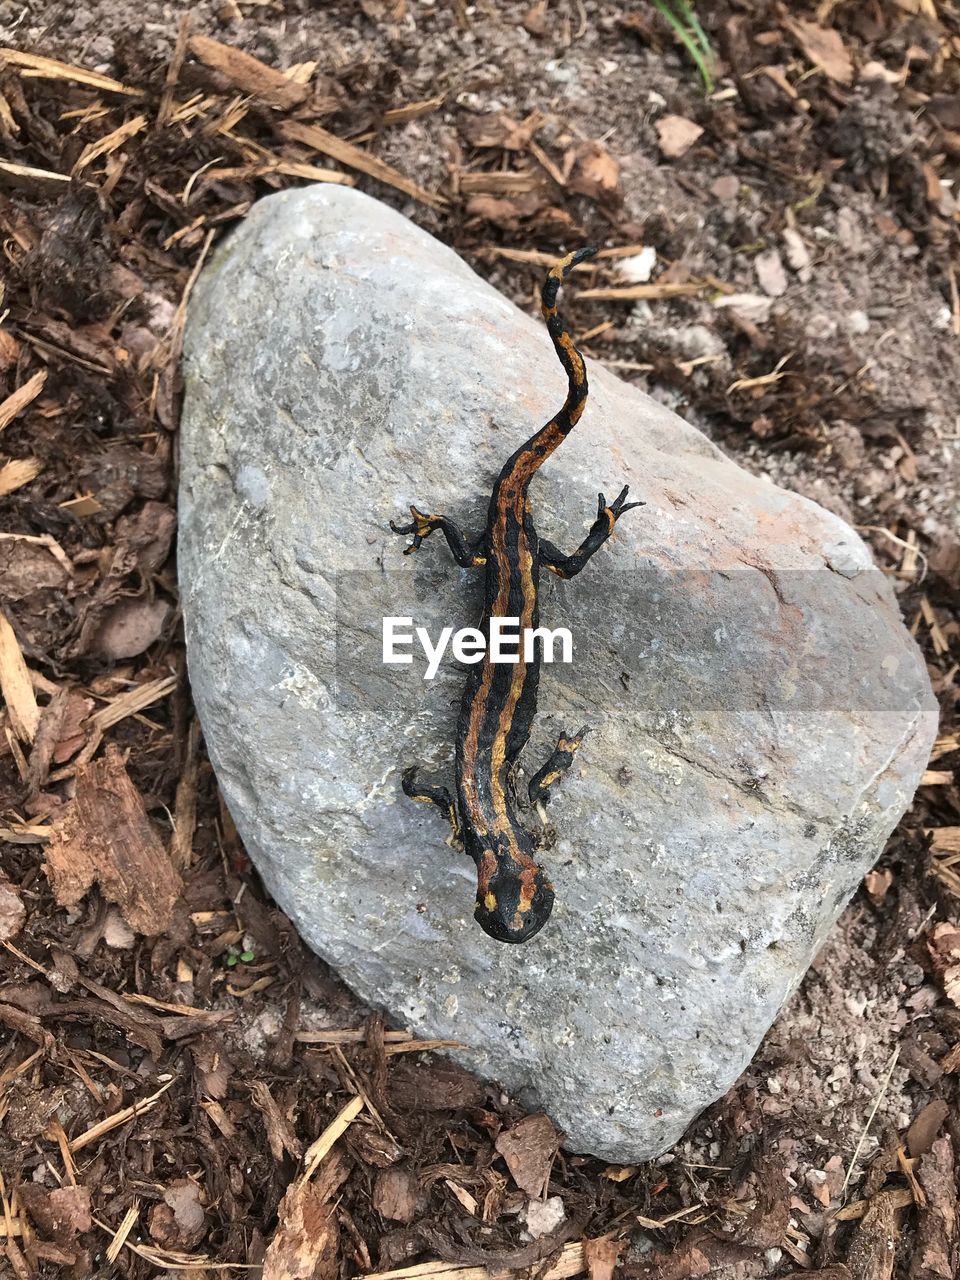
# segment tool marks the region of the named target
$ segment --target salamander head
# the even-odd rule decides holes
[[[474,915],[483,930],[498,941],[509,943],[522,943],[534,936],[548,920],[554,903],[554,889],[544,870],[530,858],[520,864],[511,857],[498,857],[488,849],[479,862],[478,897]]]

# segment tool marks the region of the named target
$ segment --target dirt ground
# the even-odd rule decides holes
[[[960,174],[960,10],[940,0],[703,3],[698,9],[714,54],[712,91],[653,3],[333,0],[329,3],[0,2],[0,279],[0,840],[0,1276],[205,1274],[341,1278],[392,1271],[471,1280],[514,1269],[536,1277],[644,1278],[825,1276],[833,1280],[950,1280],[960,1269],[958,1191],[960,1028],[960,317],[957,179]],[[319,179],[353,181],[434,231],[519,304],[531,307],[544,260],[590,240],[608,251],[570,290],[567,305],[585,351],[684,414],[748,468],[819,501],[856,525],[894,581],[942,705],[941,734],[915,802],[741,1080],[659,1161],[625,1170],[565,1152],[553,1127],[358,1006],[265,897],[218,796],[186,685],[174,555],[179,342],[192,276],[213,242],[270,189]]]

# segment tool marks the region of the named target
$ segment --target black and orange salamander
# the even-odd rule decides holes
[[[534,840],[521,822],[512,788],[514,767],[529,737],[536,708],[542,654],[538,640],[532,661],[524,661],[522,643],[517,663],[491,662],[488,649],[482,661],[471,666],[459,714],[456,738],[456,802],[445,787],[418,782],[415,767],[405,770],[401,784],[408,797],[438,805],[452,825],[454,842],[474,860],[479,874],[475,918],[488,934],[501,942],[522,943],[534,936],[550,918],[555,889],[534,856]],[[490,617],[518,618],[521,632],[539,625],[538,590],[541,567],[566,580],[577,575],[610,536],[620,515],[641,503],[627,502],[627,485],[611,504],[600,493],[596,518],[580,546],[569,557],[536,533],[527,490],[539,469],[580,420],[589,394],[584,360],[557,313],[558,289],[573,267],[597,252],[585,247],[559,260],[549,271],[541,291],[541,312],[568,380],[567,396],[561,410],[513,453],[501,469],[492,492],[486,527],[480,539],[471,542],[450,518],[410,508],[413,522],[400,526],[390,522],[394,533],[413,536],[405,554],[413,553],[434,530],[441,530],[458,566],[485,568],[485,598],[480,630],[489,638]],[[587,730],[561,735],[551,756],[530,780],[528,790],[532,806],[545,803],[549,790],[569,768]]]

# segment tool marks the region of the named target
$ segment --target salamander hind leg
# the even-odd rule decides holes
[[[456,563],[462,567],[478,567],[487,563],[482,541],[471,544],[464,533],[456,523],[445,516],[424,513],[411,505],[410,509],[413,519],[409,524],[399,525],[390,520],[390,528],[395,533],[402,536],[413,535],[412,541],[404,551],[405,556],[417,551],[425,539],[438,529],[443,533]]]
[[[572,766],[575,755],[589,730],[586,726],[575,733],[560,733],[556,747],[546,762],[529,781],[528,792],[531,805],[539,811],[549,798],[550,789],[560,781]]]
[[[417,778],[417,766],[411,766],[404,771],[401,780],[402,790],[409,798],[421,802],[434,804],[443,814],[451,826],[451,836],[448,842],[454,848],[462,848],[462,838],[460,825],[454,800],[446,787],[419,782]]]

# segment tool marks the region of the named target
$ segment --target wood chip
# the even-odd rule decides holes
[[[115,724],[128,717],[142,711],[168,695],[177,686],[177,676],[169,676],[136,686],[115,698],[91,717],[91,722],[100,733],[104,733]]]
[[[77,905],[96,881],[105,899],[117,904],[126,923],[136,931],[152,937],[168,930],[175,904],[183,885],[146,813],[140,794],[128,777],[119,748],[110,743],[103,759],[77,768],[75,797],[56,826],[46,850],[45,871],[59,905],[69,907]]]
[[[764,76],[778,86],[789,99],[796,102],[800,101],[800,96],[797,90],[790,82],[782,69],[775,65],[765,65],[757,68],[752,74]]]
[[[443,198],[424,189],[414,182],[406,178],[391,166],[315,124],[305,124],[295,121],[284,121],[280,126],[280,132],[285,139],[303,144],[330,157],[347,166],[385,183],[399,190],[432,208],[439,208],[447,203]]]
[[[17,363],[23,350],[23,344],[19,341],[6,329],[0,327],[0,372],[6,372],[13,368]],[[0,169],[2,169],[2,163],[0,163]]]
[[[0,403],[0,431],[7,427],[19,413],[23,411],[40,393],[46,381],[47,375],[47,370],[41,370],[36,373],[25,383]]]
[[[960,854],[960,826],[936,828],[925,828],[925,834],[931,837],[931,851],[936,854]]]
[[[597,1238],[583,1240],[584,1257],[589,1280],[613,1280],[620,1255],[627,1243],[625,1240],[616,1240],[611,1235]]]
[[[0,825],[0,840],[13,844],[31,845],[44,843],[49,840],[54,827],[39,823],[19,824]]]
[[[301,1043],[318,1044],[365,1043],[367,1036],[366,1028],[354,1029],[327,1029],[316,1031],[301,1030],[296,1033],[294,1038]],[[414,1038],[409,1031],[394,1031],[388,1030],[383,1033],[384,1044],[391,1044],[410,1041]]]
[[[850,85],[853,80],[853,66],[840,34],[837,30],[824,28],[815,23],[798,19],[784,18],[783,25],[794,37],[809,60],[831,79],[844,85]]]
[[[897,1161],[907,1181],[913,1196],[914,1203],[919,1207],[923,1207],[926,1203],[926,1197],[923,1189],[916,1177],[914,1170],[917,1160],[908,1158],[905,1149],[901,1146],[897,1147]]]
[[[931,752],[930,761],[931,763],[952,752],[960,750],[960,732],[956,732],[938,737]]]
[[[144,1114],[155,1107],[160,1098],[177,1082],[177,1077],[169,1079],[158,1091],[148,1097],[118,1111],[96,1124],[74,1139],[69,1144],[71,1153],[75,1153],[132,1119]]]
[[[911,1124],[906,1134],[906,1144],[910,1157],[916,1158],[930,1151],[939,1132],[950,1114],[950,1107],[941,1099],[935,1099],[923,1107]]]
[[[187,52],[187,46],[190,33],[190,21],[189,12],[181,15],[177,33],[177,37],[165,77],[164,88],[156,118],[157,128],[162,127],[168,123],[174,104],[174,93]]]
[[[29,777],[29,767],[27,759],[21,747],[16,734],[10,724],[5,724],[4,729],[4,734],[9,752],[12,756],[20,778],[26,784]]]
[[[229,1139],[236,1135],[237,1130],[220,1103],[214,1100],[201,1101],[200,1105],[223,1135]]]
[[[939,657],[949,652],[950,645],[940,626],[932,605],[926,593],[922,597],[920,603],[920,611],[924,621],[927,626],[935,652]]]
[[[160,1000],[141,993],[123,993],[121,998],[128,1003],[140,1004],[184,1017],[207,1018],[212,1011],[180,1003]]]
[[[56,1042],[52,1034],[43,1028],[40,1018],[17,1007],[0,1000],[0,1024],[13,1032],[24,1036],[40,1046],[45,1054],[52,1056],[56,1051]],[[8,1037],[4,1036],[4,1043],[9,1043]],[[10,944],[4,944],[11,950]]]
[[[364,1106],[364,1099],[356,1094],[342,1109],[338,1115],[313,1143],[304,1155],[304,1171],[299,1180],[300,1184],[308,1182],[334,1145],[357,1117]]]
[[[641,1214],[636,1214],[636,1221],[645,1229],[659,1229],[677,1221],[692,1222],[697,1223],[705,1220],[708,1214],[704,1212],[700,1204],[690,1205],[658,1219],[654,1219]]]
[[[162,371],[176,365],[180,355],[186,318],[187,307],[192,291],[201,271],[213,241],[214,231],[211,227],[207,234],[202,247],[185,285],[166,336],[155,348],[151,362],[154,368]]]
[[[508,195],[524,194],[537,190],[542,184],[542,179],[528,169],[520,172],[493,171],[489,172],[463,172],[459,178],[461,192],[465,195],[479,194]]]
[[[870,1200],[865,1199],[851,1202],[840,1209],[832,1217],[837,1221],[855,1221],[863,1218],[871,1204]],[[887,1193],[894,1208],[899,1209],[907,1207],[913,1204],[913,1195],[909,1188],[895,1188]]]
[[[327,1203],[314,1184],[290,1186],[279,1206],[277,1229],[263,1259],[262,1280],[334,1280],[338,1273],[339,1226],[335,1208]]]
[[[0,62],[19,68],[24,75],[78,83],[103,91],[138,97],[143,97],[143,91],[129,87],[107,76],[49,58],[31,54],[7,47],[0,47]]]
[[[175,807],[174,830],[170,846],[170,857],[172,865],[179,871],[189,867],[193,859],[193,844],[197,815],[197,789],[199,766],[199,753],[200,731],[199,722],[195,717],[190,724],[185,743],[180,778],[177,785]]]
[[[452,1049],[465,1047],[462,1042],[441,1039],[412,1041],[385,1045],[384,1053],[386,1057],[395,1056],[399,1054],[414,1053]]]
[[[0,161],[0,185],[30,192],[35,190],[46,191],[68,185],[70,181],[69,175],[6,161]]]
[[[90,1189],[73,1184],[48,1191],[36,1183],[27,1182],[18,1187],[18,1196],[25,1202],[29,1215],[44,1236],[51,1237],[64,1245],[79,1235],[89,1231],[92,1225]],[[61,1135],[65,1144],[66,1138],[58,1121],[54,1121],[45,1134],[47,1138],[54,1137],[59,1141]],[[71,1153],[66,1151],[67,1169],[74,1169]]]
[[[493,245],[487,245],[475,250],[478,256],[488,259],[499,259],[538,266],[552,266],[556,261],[556,255],[540,251],[516,249]],[[594,261],[599,259],[632,256],[641,251],[645,247],[639,244],[601,250]],[[573,268],[574,272],[581,273],[591,272],[595,269],[592,262],[579,264]]]
[[[867,873],[864,878],[864,886],[872,902],[878,906],[882,904],[893,882],[893,873],[888,868],[878,869]]]
[[[302,63],[292,64],[283,74],[286,79],[293,83],[304,85],[309,84],[319,64],[316,60],[309,60]]]
[[[206,1256],[152,1247],[136,1243],[127,1238],[122,1240],[122,1246],[148,1262],[154,1267],[163,1271],[189,1274],[192,1269],[205,1275],[208,1271],[217,1271],[249,1270],[249,1264],[219,1263]],[[114,1240],[117,1234],[109,1225],[98,1218],[93,1218],[94,1224]]]
[[[897,1205],[892,1192],[881,1192],[869,1202],[851,1246],[846,1262],[853,1276],[860,1280],[891,1280],[897,1251],[896,1246],[898,1235],[896,1220]]]
[[[703,292],[710,287],[706,283],[694,282],[666,282],[658,283],[589,288],[579,291],[576,296],[580,299],[611,300],[620,300],[627,301],[643,299],[658,299],[682,296],[694,296]]]
[[[415,1264],[409,1267],[366,1274],[361,1280],[515,1280],[517,1271],[466,1265],[436,1260]],[[558,1258],[542,1272],[538,1271],[539,1280],[565,1280],[583,1274],[586,1269],[582,1242],[578,1241],[564,1245]]]
[[[28,670],[11,624],[4,613],[0,612],[0,691],[6,704],[13,732],[21,742],[32,743],[39,725],[41,716]]]
[[[65,714],[70,700],[70,695],[66,689],[58,689],[42,712],[29,762],[28,785],[28,795],[34,799],[47,784],[54,752],[61,739]]]
[[[405,123],[432,112],[441,106],[444,100],[442,94],[438,96],[410,103],[404,106],[388,109],[383,116],[383,123],[391,125]]]
[[[139,1203],[136,1199],[134,1203],[125,1215],[111,1242],[106,1251],[106,1261],[112,1265],[116,1260],[139,1216]]]
[[[26,917],[26,912],[18,888],[0,878],[0,942],[7,942],[18,934]]]
[[[583,144],[577,149],[576,164],[570,183],[570,189],[594,199],[605,199],[613,196],[618,192],[620,179],[620,165],[613,155],[599,142],[592,141]]]
[[[565,184],[565,178],[563,174],[543,149],[535,140],[531,139],[526,148],[556,184],[562,188]]]
[[[473,1216],[479,1216],[480,1212],[480,1207],[478,1201],[464,1188],[455,1183],[450,1179],[445,1179],[445,1184],[457,1200],[466,1211]]]
[[[43,463],[37,458],[12,459],[0,467],[0,498],[5,497],[33,481],[43,470]]]
[[[99,501],[91,494],[86,494],[60,503],[59,507],[64,510],[68,510],[77,517],[88,517],[100,513],[103,509]]]
[[[188,50],[203,63],[217,72],[232,85],[266,105],[281,110],[289,110],[305,102],[309,95],[309,90],[305,85],[285,76],[282,72],[265,64],[248,53],[204,35],[194,35],[189,38]]]
[[[494,148],[515,151],[526,151],[532,139],[548,118],[538,110],[534,110],[520,123],[503,111],[475,116],[466,116],[461,125],[461,132],[469,144],[478,148]]]
[[[8,97],[0,91],[0,131],[9,138],[19,137],[20,133],[20,127],[13,113]]]
[[[265,1082],[261,1080],[254,1080],[250,1085],[252,1102],[262,1116],[269,1146],[274,1159],[278,1162],[282,1161],[285,1152],[298,1161],[303,1153],[302,1145],[292,1130],[288,1119],[275,1100]]]
[[[299,178],[313,182],[324,182],[353,187],[357,180],[350,175],[334,170],[305,163],[276,158],[259,163],[241,166],[215,168],[202,175],[200,181],[203,183],[235,179],[247,180],[277,174]]]
[[[419,1189],[416,1175],[410,1167],[394,1165],[378,1172],[374,1185],[372,1200],[374,1209],[386,1219],[407,1224],[413,1222],[416,1215]]]
[[[72,176],[76,177],[87,167],[102,156],[110,154],[117,150],[126,142],[133,138],[145,128],[147,121],[145,116],[139,115],[124,123],[102,138],[84,148],[73,169]]]
[[[494,1144],[497,1151],[504,1159],[517,1186],[532,1198],[539,1198],[544,1192],[555,1157],[560,1145],[560,1135],[549,1117],[541,1113],[525,1117],[510,1129],[500,1133]]]
[[[332,1202],[334,1195],[350,1172],[351,1164],[346,1158],[335,1155],[325,1166],[316,1182],[299,1180],[290,1185],[279,1206],[277,1230],[267,1249],[263,1262],[262,1280],[335,1280],[339,1273],[339,1225],[336,1207]]]
[[[945,1136],[932,1144],[932,1148],[919,1162],[918,1176],[928,1207],[920,1214],[914,1255],[910,1272],[911,1280],[945,1280],[956,1275],[960,1261],[957,1250],[960,1233],[955,1175],[955,1158],[951,1139]]]
[[[543,188],[530,193],[512,197],[499,197],[479,195],[469,196],[466,202],[465,210],[468,217],[482,219],[505,230],[518,232],[525,219],[540,215],[545,215],[548,207]]]

